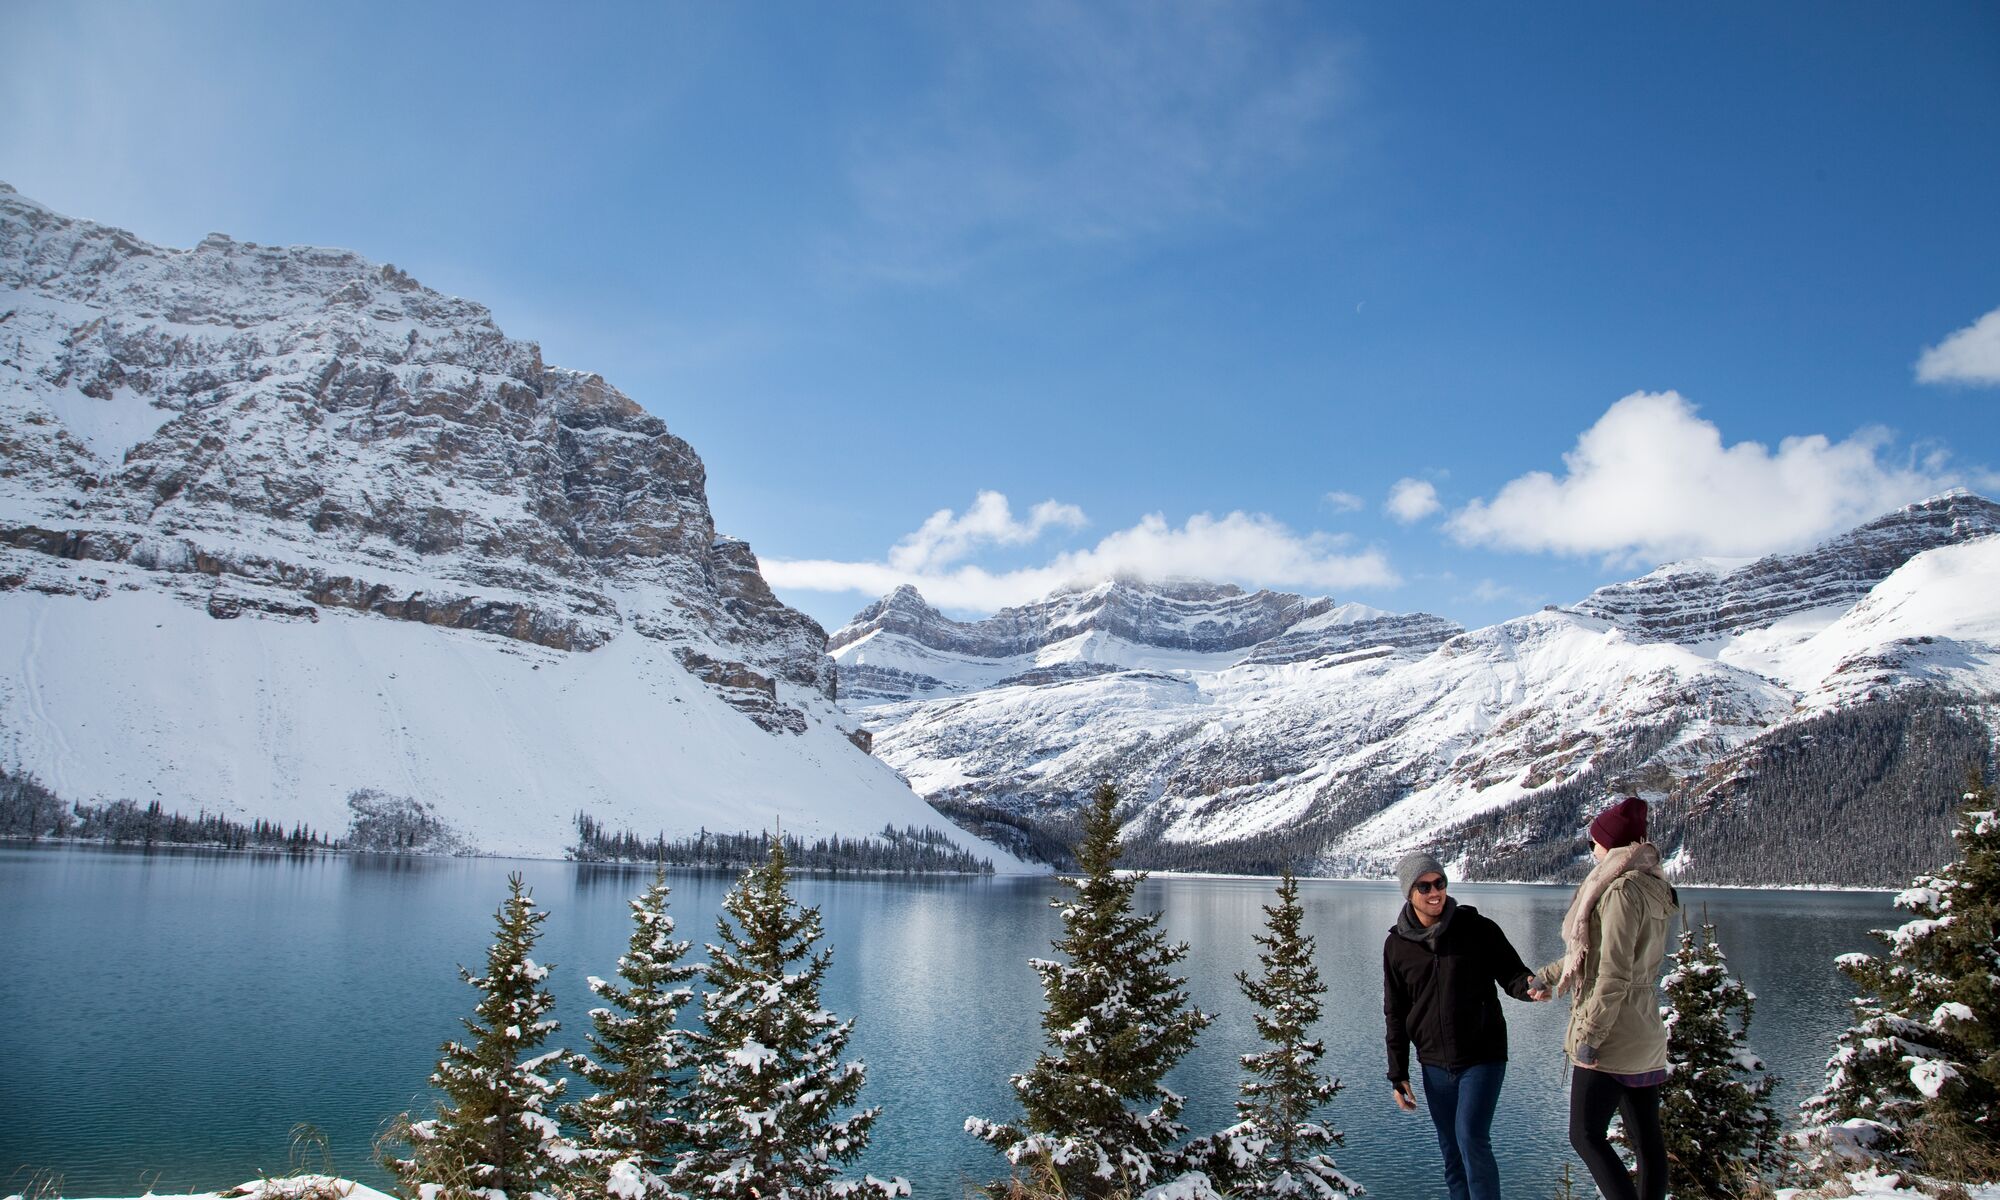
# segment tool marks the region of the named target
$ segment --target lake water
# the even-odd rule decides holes
[[[0,846],[0,1186],[17,1191],[35,1168],[60,1173],[68,1197],[214,1189],[286,1168],[290,1128],[307,1121],[325,1132],[338,1171],[383,1186],[370,1144],[393,1113],[427,1108],[426,1075],[476,998],[455,967],[481,965],[508,872],[521,870],[549,917],[536,959],[551,964],[563,1045],[581,1045],[589,974],[610,975],[629,935],[627,903],[647,874],[561,863],[334,856],[313,859]],[[1004,1175],[1004,1160],[960,1131],[966,1115],[1015,1116],[1006,1076],[1029,1065],[1039,1047],[1039,987],[1026,959],[1044,955],[1059,926],[1050,879],[800,879],[798,897],[822,908],[834,958],[825,1000],[858,1023],[850,1050],[870,1068],[864,1102],[884,1107],[864,1169],[909,1177],[918,1197],[961,1197],[966,1186]],[[1429,1119],[1394,1110],[1383,1075],[1379,952],[1396,905],[1392,884],[1304,880],[1300,890],[1326,982],[1328,1062],[1347,1084],[1327,1113],[1348,1140],[1336,1157],[1375,1197],[1406,1200],[1443,1195]],[[1684,889],[1684,906],[1713,920],[1735,970],[1759,994],[1752,1044],[1786,1079],[1780,1098],[1789,1106],[1814,1090],[1851,990],[1832,965],[1838,953],[1874,948],[1865,931],[1897,921],[1885,894]],[[1256,1047],[1250,1013],[1231,976],[1251,966],[1269,880],[1154,878],[1138,894],[1192,950],[1185,964],[1195,1002],[1220,1016],[1169,1082],[1191,1098],[1186,1119],[1199,1132],[1231,1121],[1239,1055]],[[1508,1004],[1513,1053],[1496,1130],[1506,1188],[1517,1199],[1547,1197],[1568,1153],[1561,1004]],[[1566,888],[1463,884],[1453,894],[1499,921],[1532,966],[1556,957]],[[685,937],[710,937],[728,877],[686,872],[673,876],[672,910]]]

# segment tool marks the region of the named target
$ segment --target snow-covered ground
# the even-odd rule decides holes
[[[1825,1185],[1811,1189],[1783,1188],[1777,1191],[1777,1200],[1836,1200],[1841,1197],[1856,1200],[1935,1200],[1943,1194],[1940,1188],[1923,1186],[1916,1180],[1896,1174],[1884,1174],[1873,1169],[1847,1174]],[[1968,1185],[1964,1191],[1973,1200],[2000,1200],[2000,1182]]]
[[[225,1191],[191,1194],[187,1200],[396,1200],[392,1196],[355,1182],[322,1176],[302,1176],[272,1180],[252,1181]],[[1906,1177],[1869,1170],[1849,1174],[1827,1185],[1812,1189],[1784,1188],[1777,1191],[1777,1200],[1939,1200],[1940,1190],[1922,1187]],[[1971,1185],[1964,1190],[1971,1200],[2000,1200],[2000,1182]],[[143,1197],[119,1198],[115,1200],[158,1200],[149,1192]],[[5,1200],[23,1200],[20,1196],[9,1196]]]
[[[397,1200],[393,1196],[355,1181],[324,1175],[298,1175],[249,1181],[236,1187],[211,1192],[186,1194],[187,1200]],[[129,1200],[148,1200],[156,1195],[149,1191],[144,1197],[129,1198]],[[24,1200],[16,1195],[5,1200]]]
[[[806,837],[875,833],[886,822],[943,828],[1002,871],[1026,869],[1004,853],[949,826],[878,760],[857,752],[824,716],[800,735],[766,733],[683,669],[659,641],[628,632],[590,653],[563,652],[478,632],[448,631],[329,608],[315,621],[262,617],[217,621],[201,609],[148,587],[136,568],[91,562],[78,573],[106,582],[101,600],[17,591],[0,599],[0,756],[68,800],[158,799],[168,811],[301,821],[336,837],[349,826],[348,795],[364,788],[428,802],[483,852],[557,858],[574,840],[573,814],[585,810],[607,827],[649,835],[775,828]]]

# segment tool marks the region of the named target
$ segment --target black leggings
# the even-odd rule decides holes
[[[1667,1159],[1660,1119],[1660,1085],[1634,1089],[1597,1070],[1573,1067],[1571,1083],[1569,1134],[1571,1145],[1582,1160],[1606,1200],[1664,1200],[1667,1189]],[[1606,1135],[1614,1111],[1622,1116],[1626,1141],[1636,1157],[1639,1179],[1637,1189]]]

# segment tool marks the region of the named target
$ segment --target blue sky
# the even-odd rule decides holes
[[[508,334],[541,342],[549,362],[601,372],[698,448],[720,528],[751,541],[783,596],[832,627],[900,579],[965,614],[1030,597],[1068,576],[1115,570],[1199,574],[1489,623],[1688,554],[1746,555],[1796,547],[1949,485],[2000,491],[2000,314],[2000,104],[2000,9],[1988,4],[1333,5],[1329,4],[363,5],[13,3],[0,7],[0,178],[54,208],[184,247],[214,229],[248,241],[348,246],[490,306]]]

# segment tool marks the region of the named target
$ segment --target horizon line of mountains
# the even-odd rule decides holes
[[[1472,631],[1435,616],[1195,581],[1105,581],[962,623],[899,588],[832,635],[773,595],[749,546],[716,530],[696,450],[599,376],[544,364],[537,345],[505,336],[486,310],[349,251],[250,245],[216,234],[183,251],[53,212],[0,183],[0,648],[19,669],[0,683],[0,770],[70,799],[271,820],[338,834],[392,807],[427,832],[424,848],[557,856],[572,848],[579,822],[636,839],[770,826],[818,838],[931,825],[1004,871],[1061,861],[1077,808],[1100,781],[1121,787],[1134,864],[1195,869],[1378,872],[1404,846],[1434,845],[1474,876],[1553,879],[1574,871],[1583,812],[1612,788],[1657,798],[1659,838],[1686,879],[1892,883],[1935,861],[1963,769],[1992,763],[2000,655],[2000,505],[1960,490],[1904,508],[1805,552],[1744,564],[1676,563],[1581,600]]]

